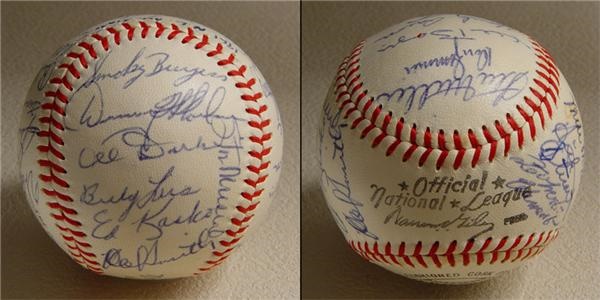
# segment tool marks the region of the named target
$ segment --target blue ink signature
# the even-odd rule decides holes
[[[477,60],[475,64],[478,71],[482,71],[487,67],[491,66],[492,60],[492,49],[489,47],[474,49],[469,48],[467,49],[459,49],[458,40],[454,38],[453,47],[453,51],[449,55],[423,60],[409,66],[403,67],[407,75],[413,74],[419,70],[432,68],[447,67],[452,67],[454,78],[463,78],[466,69],[463,60],[466,57],[473,57]]]
[[[324,109],[323,121],[324,123],[323,130],[320,134],[321,147],[320,154],[322,161],[324,140],[326,134],[332,141],[331,146],[333,146],[331,159],[339,161],[341,171],[343,179],[339,180],[329,175],[326,170],[321,167],[321,181],[324,188],[328,188],[336,199],[349,206],[349,210],[343,213],[343,217],[344,221],[358,232],[366,236],[377,240],[378,238],[375,234],[369,231],[364,218],[360,210],[363,205],[360,201],[353,199],[347,172],[347,168],[344,156],[344,146],[342,138],[342,128],[347,125],[340,123],[341,119],[340,111],[333,115],[333,108],[326,102]],[[334,209],[330,206],[332,212],[341,229],[348,232],[341,218]]]
[[[196,224],[211,217],[213,213],[213,209],[209,208],[203,211],[200,207],[201,202],[198,199],[191,211],[187,212],[183,215],[179,215],[173,218],[169,218],[161,215],[166,209],[173,198],[168,200],[167,204],[157,211],[153,213],[146,211],[139,220],[135,221],[137,225],[136,231],[140,232],[145,229],[149,229],[154,231],[154,235],[146,238],[149,240],[160,238],[163,234],[163,229],[166,228],[177,225],[188,224]]]
[[[196,194],[201,190],[195,189],[187,185],[177,188],[168,186],[172,183],[169,181],[173,176],[176,167],[172,166],[158,179],[148,178],[148,181],[150,190],[145,193],[134,187],[124,186],[118,195],[98,195],[97,193],[100,189],[100,183],[85,184],[81,195],[79,199],[83,203],[87,205],[94,206],[102,204],[115,204],[123,202],[128,203],[120,215],[117,221],[122,221],[126,220],[130,212],[136,208],[141,210],[153,203],[164,201],[163,207],[160,209],[165,209],[172,201],[178,198]]]
[[[97,165],[105,165],[124,159],[119,154],[119,149],[114,147],[109,149],[108,152],[101,151],[97,151],[87,147],[83,147],[80,152],[78,162],[80,168],[84,169],[93,167]]]
[[[491,105],[495,106],[502,102],[510,100],[519,95],[523,89],[527,88],[527,76],[528,72],[518,72],[512,71],[508,73],[495,73],[479,72],[475,74],[468,74],[460,78],[451,78],[435,80],[428,82],[398,88],[390,92],[380,94],[375,98],[380,101],[384,101],[405,102],[404,114],[406,114],[413,110],[415,105],[417,110],[422,110],[430,99],[440,96],[444,97],[450,95],[459,96],[465,102],[471,101],[477,98],[485,98],[491,101]]]
[[[408,23],[404,26],[389,33],[388,33],[381,37],[375,40],[375,42],[380,42],[378,41],[386,40],[400,33],[405,30],[414,26],[418,26],[419,25],[423,27],[428,27],[437,23],[443,20],[445,18],[442,16],[424,16],[426,17],[421,17],[405,22]],[[397,42],[404,42],[410,39],[405,36],[401,36],[397,38]]]
[[[30,207],[31,207],[35,215],[43,227],[46,228],[48,227],[42,218],[37,207],[39,205],[40,195],[40,191],[41,191],[38,178],[34,174],[31,169],[20,176],[22,186],[30,203]]]
[[[566,212],[569,208],[574,196],[574,189],[576,177],[572,176],[576,169],[583,159],[576,154],[576,142],[568,139],[573,137],[570,135],[577,130],[577,126],[559,122],[553,129],[554,137],[543,142],[540,147],[537,156],[529,155],[530,161],[517,157],[509,158],[516,163],[522,171],[533,176],[536,180],[530,180],[525,178],[521,178],[507,183],[507,187],[514,188],[526,188],[530,189],[529,197],[523,195],[529,209],[533,211],[541,219],[545,225],[551,224],[557,226],[559,222],[557,214]],[[552,212],[548,212],[543,209],[544,205],[537,202],[532,196],[537,193],[543,193],[544,197]],[[553,179],[555,176],[557,180]]]
[[[159,211],[151,214],[147,212],[138,220],[132,224],[138,224],[136,231],[141,231],[142,226],[148,229],[153,229],[156,235],[145,239],[153,242],[150,247],[142,245],[137,248],[135,259],[125,258],[122,249],[112,248],[104,255],[103,267],[136,268],[141,271],[147,266],[158,265],[173,262],[185,257],[196,253],[205,248],[215,249],[214,240],[221,236],[225,231],[218,229],[218,221],[226,217],[222,212],[228,209],[227,202],[231,200],[227,194],[232,190],[229,185],[236,182],[236,178],[241,174],[241,168],[230,165],[232,159],[227,150],[221,150],[218,157],[221,165],[219,172],[219,187],[217,197],[217,205],[214,209],[200,210],[200,204],[198,200],[193,209],[189,212],[170,219],[166,217],[158,218],[165,210],[168,204],[163,206]],[[211,226],[201,230],[196,240],[179,245],[181,253],[175,256],[160,259],[158,245],[164,229],[174,226],[185,224],[195,224],[212,217]],[[100,235],[97,231],[98,227],[93,232],[94,237],[104,239],[111,239],[116,237],[118,226],[111,229],[107,227]],[[94,218],[97,222],[102,223],[110,222],[109,219],[98,220],[107,212],[99,211]],[[173,197],[167,201],[173,201]]]
[[[52,71],[53,71],[56,64],[56,62],[52,62],[52,63],[45,65],[39,70],[39,75],[38,73],[39,78],[37,82],[37,89],[38,91],[42,91],[46,86],[46,85],[50,79],[51,74],[52,76]]]
[[[483,98],[490,102],[493,107],[502,102],[508,101],[519,95],[527,86],[528,72],[521,72],[513,71],[506,73],[490,73],[484,71],[485,67],[492,65],[491,48],[473,49],[460,49],[457,38],[453,40],[453,52],[447,57],[436,58],[405,67],[405,71],[410,75],[419,69],[441,66],[451,66],[454,74],[450,78],[434,80],[430,82],[419,83],[398,88],[389,92],[384,92],[377,95],[376,100],[390,102],[404,103],[404,115],[415,109],[422,110],[430,99],[437,97],[441,98],[450,95],[458,96],[465,102],[471,101],[478,98]],[[465,56],[477,56],[476,71],[472,72],[466,68],[463,60]]]
[[[41,106],[41,101],[35,100],[30,100],[25,103],[26,116],[27,124],[24,128],[20,128],[20,147],[21,151],[20,154],[23,155],[30,147],[32,142],[37,135],[40,130],[40,128],[34,125],[37,117],[37,113]]]
[[[97,93],[91,96],[80,118],[80,124],[91,128],[117,120],[124,119],[137,119],[147,115],[149,120],[146,126],[125,127],[113,132],[101,141],[100,145],[104,145],[112,139],[116,139],[136,151],[139,160],[157,159],[163,156],[198,150],[225,149],[235,149],[239,157],[242,139],[238,123],[245,120],[233,115],[229,116],[218,114],[225,100],[225,90],[222,86],[212,90],[208,83],[204,82],[198,86],[174,93],[153,104],[153,107],[143,111],[135,111],[113,115],[106,115],[104,100],[101,89],[97,86]],[[158,141],[153,135],[153,125],[160,120],[182,122],[201,122],[209,126],[210,134],[198,136],[193,142]],[[114,151],[102,152],[96,151],[95,160],[87,158],[79,165],[83,168],[90,167],[101,160],[107,163],[115,162],[121,157]]]
[[[145,54],[147,48],[143,47],[137,52],[129,63],[116,71],[103,72],[101,70],[110,54],[100,59],[98,63],[94,65],[94,71],[88,79],[83,84],[81,88],[87,88],[93,84],[106,80],[112,80],[125,79],[122,89],[126,89],[136,82],[141,78],[149,78],[164,73],[170,73],[183,74],[172,82],[173,86],[177,87],[189,81],[197,76],[214,78],[224,82],[228,79],[226,75],[208,71],[206,69],[197,67],[181,66],[174,64],[170,61],[170,54],[163,52],[154,52],[149,54]]]
[[[482,33],[486,35],[496,35],[500,37],[505,38],[511,39],[514,43],[517,43],[531,50],[531,46],[514,35],[512,35],[508,33],[496,30],[484,29],[471,29],[472,32],[477,32]]]
[[[475,17],[458,15],[452,16],[431,16],[423,17],[412,20],[406,21],[405,25],[374,40],[374,43],[381,43],[376,52],[384,52],[403,44],[429,36],[442,40],[452,39],[471,40],[475,40],[481,35],[494,35],[503,38],[507,38],[518,44],[531,50],[528,40],[523,41],[515,35],[510,33],[517,31],[495,22]],[[426,29],[429,27],[440,22],[448,17],[455,17],[460,18],[463,24],[465,24],[472,20],[487,23],[493,25],[495,29],[489,29],[473,28],[469,29],[457,28],[448,28]],[[418,28],[422,30],[417,34],[413,33],[401,35],[398,35],[409,28]]]
[[[217,231],[219,219],[225,219],[224,215],[231,206],[228,202],[231,202],[229,194],[231,190],[231,185],[233,185],[237,182],[237,178],[241,175],[240,160],[239,154],[234,153],[232,158],[231,149],[219,149],[217,157],[219,162],[218,179],[217,204],[215,208],[215,215],[212,221],[211,231]]]
[[[582,148],[582,153],[584,148],[583,141],[583,135],[582,124],[577,107],[575,102],[571,101],[572,102],[564,102],[564,104],[569,110],[569,112],[571,116],[575,122],[576,131],[577,135],[577,141],[578,145]],[[571,97],[573,97],[572,94]]]
[[[118,248],[110,248],[104,255],[102,266],[105,270],[111,267],[127,269],[136,269],[142,272],[146,267],[160,265],[174,262],[197,253],[201,250],[208,247],[213,249],[216,247],[211,240],[213,233],[207,229],[202,229],[195,240],[185,244],[177,245],[180,252],[178,255],[161,258],[159,251],[159,240],[154,240],[149,246],[145,245],[139,245],[135,251],[135,258],[127,258],[123,250]]]
[[[27,198],[34,202],[32,203],[36,205],[39,203],[39,191],[40,193],[39,182],[36,177],[33,173],[33,171],[29,170],[25,175],[21,175],[21,181],[24,189],[27,195]]]

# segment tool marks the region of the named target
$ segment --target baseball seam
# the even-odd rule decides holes
[[[413,246],[408,246],[404,241],[395,247],[389,242],[382,246],[377,243],[361,242],[350,240],[348,242],[351,248],[362,257],[368,261],[414,268],[429,268],[433,266],[439,268],[443,266],[458,267],[457,260],[462,260],[462,265],[467,266],[473,263],[480,265],[487,263],[492,264],[497,263],[510,263],[531,258],[543,251],[548,244],[557,238],[559,230],[531,234],[526,238],[520,234],[512,243],[508,242],[509,237],[505,236],[501,239],[488,238],[481,245],[478,250],[474,251],[475,241],[470,240],[459,248],[457,240],[452,241],[445,249],[440,247],[440,242],[435,242],[427,249],[423,249],[423,245],[420,241]]]
[[[455,130],[446,130],[440,129],[437,133],[431,132],[430,127],[418,128],[416,123],[409,124],[401,117],[394,120],[392,111],[384,111],[383,104],[376,105],[374,98],[368,94],[368,90],[361,78],[360,67],[360,57],[365,41],[360,42],[339,67],[334,90],[337,105],[344,118],[349,120],[350,128],[359,131],[361,140],[367,138],[371,143],[371,147],[375,148],[382,144],[386,145],[386,157],[399,152],[405,162],[412,158],[418,158],[418,165],[432,164],[438,170],[450,162],[455,170],[465,166],[469,161],[472,168],[485,161],[484,157],[487,153],[487,160],[491,162],[502,153],[506,157],[514,144],[521,149],[525,141],[527,129],[531,140],[535,140],[537,127],[545,128],[545,113],[550,120],[553,112],[549,96],[556,107],[559,96],[559,73],[550,54],[537,42],[530,39],[535,52],[537,68],[536,75],[528,89],[530,93],[522,98],[524,102],[516,105],[517,114],[506,113],[505,119],[495,119],[489,127],[485,125],[475,129],[469,129],[466,133]]]
[[[177,24],[171,23],[166,26],[159,21],[149,22],[140,21],[123,22],[118,26],[107,27],[103,36],[100,31],[91,34],[84,38],[65,55],[64,62],[57,66],[55,71],[62,70],[64,75],[50,78],[44,96],[50,100],[41,105],[41,109],[49,111],[49,115],[39,117],[39,123],[48,125],[47,129],[38,131],[39,138],[47,138],[47,143],[43,143],[37,147],[41,157],[37,162],[41,168],[39,178],[48,184],[51,188],[42,188],[42,192],[50,199],[45,203],[55,212],[50,215],[57,221],[55,225],[63,233],[62,237],[72,258],[82,266],[96,273],[103,273],[97,257],[92,251],[92,245],[85,241],[87,234],[80,230],[82,223],[76,219],[77,211],[69,205],[74,199],[68,195],[69,183],[60,176],[68,173],[61,163],[66,158],[59,149],[65,145],[61,134],[65,129],[66,106],[69,102],[69,93],[74,90],[73,82],[81,78],[79,70],[87,69],[90,61],[98,59],[98,50],[108,52],[110,48],[120,45],[123,40],[132,41],[138,31],[142,39],[157,38],[167,35],[167,40],[174,40],[186,44],[193,44],[195,50],[204,51],[206,56],[215,59],[218,66],[225,70],[228,77],[234,79],[235,87],[240,93],[240,99],[245,104],[248,120],[247,124],[253,133],[249,135],[250,149],[248,153],[250,161],[246,167],[249,175],[243,181],[247,189],[242,192],[235,209],[244,216],[240,218],[233,217],[229,220],[234,230],[226,230],[222,239],[217,241],[212,252],[213,257],[204,262],[198,271],[207,271],[222,263],[241,240],[253,217],[252,213],[260,203],[260,197],[264,190],[261,186],[268,179],[267,169],[271,163],[268,159],[271,149],[269,143],[272,134],[268,129],[272,121],[264,116],[269,106],[260,103],[264,95],[255,89],[256,79],[247,75],[247,65],[238,65],[234,53],[224,53],[224,46],[220,43],[212,44],[207,35],[197,36],[191,27],[182,30]]]

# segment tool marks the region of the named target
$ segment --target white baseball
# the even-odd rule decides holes
[[[234,43],[216,31],[196,23],[171,17],[149,15],[124,17],[106,22],[88,30],[58,50],[38,74],[27,96],[21,127],[21,176],[29,203],[42,225],[55,242],[80,265],[96,273],[120,277],[158,279],[191,276],[211,269],[220,264],[240,245],[240,241],[264,214],[271,201],[278,180],[282,151],[282,128],[277,106],[265,80],[250,58]]]
[[[335,220],[352,249],[368,261],[410,278],[437,283],[465,283],[485,280],[503,271],[515,268],[542,252],[556,237],[567,213],[575,198],[583,163],[584,138],[580,116],[571,90],[549,53],[533,39],[524,34],[495,22],[475,17],[458,15],[435,15],[412,19],[386,29],[361,42],[342,62],[324,105],[320,136],[321,184],[324,195]]]

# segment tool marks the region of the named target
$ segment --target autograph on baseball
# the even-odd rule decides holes
[[[410,278],[437,283],[459,284],[485,280],[503,271],[515,268],[537,255],[555,239],[567,213],[575,200],[584,158],[584,142],[582,124],[575,100],[567,82],[547,50],[529,36],[490,20],[461,15],[436,15],[414,18],[393,26],[360,42],[343,61],[324,103],[319,135],[322,190],[333,217],[352,249],[368,261]]]
[[[230,40],[209,28],[186,20],[162,16],[132,16],[109,21],[86,31],[59,49],[40,71],[28,95],[21,123],[21,170],[23,183],[32,209],[49,234],[78,264],[95,273],[119,277],[157,279],[191,276],[210,270],[219,265],[238,247],[243,236],[259,222],[274,195],[281,167],[282,143],[281,120],[271,91],[254,63]]]

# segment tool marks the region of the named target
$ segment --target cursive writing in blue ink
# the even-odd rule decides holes
[[[101,59],[94,66],[93,72],[89,78],[83,83],[82,88],[87,88],[93,84],[106,80],[115,80],[124,79],[125,81],[121,88],[126,89],[142,78],[147,78],[166,73],[172,73],[180,75],[171,83],[176,87],[181,85],[189,81],[196,76],[214,78],[224,82],[228,79],[225,74],[220,74],[215,72],[211,72],[203,68],[177,65],[170,60],[171,55],[165,52],[154,52],[146,55],[146,46],[138,51],[128,63],[117,70],[107,71],[102,70],[106,60],[111,57],[110,53]]]
[[[105,269],[111,267],[127,269],[137,269],[138,271],[142,271],[149,266],[155,266],[164,264],[174,262],[199,252],[202,249],[209,247],[215,248],[210,240],[211,232],[206,229],[202,229],[196,240],[182,245],[178,245],[178,248],[181,249],[179,253],[173,256],[161,257],[159,250],[159,246],[160,240],[155,240],[149,245],[141,245],[137,247],[134,254],[134,258],[128,258],[122,249],[116,248],[109,249],[104,255],[102,266]]]
[[[113,132],[100,142],[104,146],[108,141],[115,139],[134,150],[139,160],[155,159],[168,155],[174,155],[179,153],[200,150],[221,149],[226,148],[236,150],[238,155],[242,138],[239,129],[239,122],[244,120],[233,115],[223,115],[219,113],[225,99],[225,89],[220,86],[213,90],[206,81],[197,86],[182,91],[178,91],[161,99],[146,111],[136,111],[114,115],[104,115],[104,101],[100,89],[96,96],[92,97],[83,112],[80,119],[81,124],[90,127],[98,126],[118,119],[137,119],[143,116],[148,116],[146,125],[121,128]],[[154,124],[159,121],[182,122],[200,122],[208,126],[209,131],[197,137],[195,141],[159,141],[153,133]],[[106,158],[111,155],[109,150],[99,154]],[[117,154],[113,151],[113,159],[106,159],[109,163],[116,160]]]
[[[213,209],[209,208],[203,211],[200,207],[201,202],[198,199],[191,211],[170,218],[167,216],[162,215],[172,200],[170,198],[164,206],[155,212],[146,211],[139,220],[136,220],[133,224],[137,224],[136,231],[140,232],[144,231],[146,233],[150,232],[147,236],[146,240],[153,240],[162,237],[164,228],[167,228],[178,225],[186,224],[190,225],[199,223],[203,220],[210,218],[213,214]]]
[[[118,220],[123,221],[127,218],[129,214],[134,208],[143,209],[150,204],[162,201],[169,203],[177,198],[197,194],[200,190],[187,185],[180,187],[173,187],[169,185],[173,184],[169,181],[173,176],[176,167],[172,166],[164,172],[159,179],[148,178],[148,181],[150,190],[145,193],[138,189],[127,186],[123,187],[121,191],[118,195],[98,195],[97,193],[100,188],[100,183],[85,184],[80,198],[81,202],[87,205],[93,206],[101,204],[113,204],[123,202],[129,203],[119,216]]]
[[[473,74],[467,74],[460,78],[437,79],[430,82],[420,83],[398,88],[392,91],[379,94],[376,99],[380,101],[404,103],[404,110],[405,114],[415,109],[419,110],[423,109],[428,102],[439,96],[444,97],[450,95],[459,96],[464,102],[468,102],[478,98],[484,98],[489,101],[492,106],[495,106],[502,102],[510,100],[519,95],[523,89],[527,88],[527,76],[528,72],[520,72],[512,71],[508,73],[494,73],[480,72]]]
[[[109,164],[113,162],[121,160],[124,157],[120,157],[118,148],[111,148],[107,151],[109,152],[97,151],[87,147],[83,147],[80,152],[78,162],[80,168],[84,169],[93,167],[97,165],[104,165]]]
[[[463,60],[466,57],[474,57],[476,60],[475,64],[478,71],[482,71],[487,67],[491,66],[492,60],[492,50],[490,47],[486,47],[474,49],[469,48],[467,49],[459,49],[458,40],[454,39],[453,51],[449,54],[445,56],[430,58],[405,67],[404,68],[407,75],[413,74],[417,71],[431,68],[448,67],[452,67],[454,78],[462,78],[465,73],[465,66]]]
[[[324,132],[321,133],[321,156],[330,153],[323,153],[323,145],[325,136],[332,140],[329,146],[332,146],[331,159],[336,160],[340,164],[341,178],[337,179],[321,167],[321,180],[323,187],[328,189],[332,194],[335,199],[348,206],[348,210],[342,213],[344,221],[358,232],[366,236],[377,240],[378,238],[375,234],[369,231],[365,219],[360,210],[363,205],[360,201],[352,198],[352,194],[347,172],[347,168],[344,155],[344,144],[342,138],[342,129],[346,124],[341,123],[341,111],[337,110],[335,114],[333,113],[334,109],[326,102],[324,109],[323,121],[324,123]],[[334,216],[338,222],[342,219],[333,208]]]
[[[20,133],[20,138],[19,140],[21,149],[20,154],[23,155],[29,148],[34,138],[40,130],[34,123],[37,117],[37,113],[41,106],[41,101],[35,100],[29,100],[25,102],[26,117],[25,115],[24,117],[27,123],[25,127],[19,129]]]
[[[509,158],[516,163],[520,169],[535,179],[520,178],[506,184],[510,188],[529,188],[531,197],[524,197],[528,206],[546,225],[551,224],[555,226],[559,224],[557,213],[564,213],[568,210],[573,199],[576,176],[572,176],[582,160],[575,148],[577,137],[573,137],[573,132],[576,132],[577,126],[559,122],[552,128],[553,137],[542,142],[537,155],[529,155],[527,159],[513,157]],[[543,194],[543,203],[533,197],[539,193]],[[551,213],[545,210],[546,205],[550,207]]]

